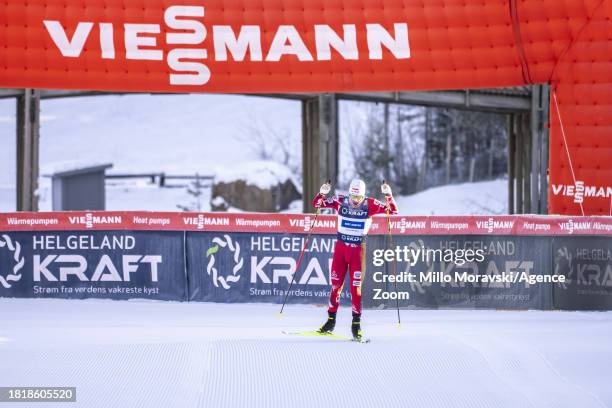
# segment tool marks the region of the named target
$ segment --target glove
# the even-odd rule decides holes
[[[390,186],[386,183],[383,183],[381,186],[381,192],[386,196],[390,196],[392,195],[392,191]]]
[[[326,195],[331,191],[331,184],[329,183],[324,183],[320,188],[320,194],[325,196]]]

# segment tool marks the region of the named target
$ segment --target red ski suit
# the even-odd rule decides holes
[[[361,283],[364,278],[365,268],[365,242],[353,243],[345,242],[339,237],[335,245],[332,263],[331,280],[332,286],[330,295],[328,311],[334,313],[338,311],[340,297],[345,279],[347,269],[349,270],[351,299],[352,303],[352,311],[354,315],[361,315]],[[346,196],[340,195],[327,198],[320,194],[316,195],[313,201],[314,208],[332,208],[338,211],[350,199]],[[386,204],[370,197],[366,197],[367,203],[367,218],[377,214],[385,214],[387,210]],[[392,197],[389,197],[389,214],[397,214],[397,206]]]

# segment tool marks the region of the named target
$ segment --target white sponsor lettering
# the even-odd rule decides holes
[[[90,266],[87,260],[84,256],[71,254],[72,255],[48,255],[43,258],[39,255],[33,255],[33,279],[36,283],[43,280],[54,282],[60,281],[63,282],[68,281],[71,276],[81,281],[96,281],[127,282],[131,280],[130,275],[139,272],[149,274],[151,282],[158,282],[158,265],[163,262],[162,255],[123,255],[119,264],[119,269],[108,255],[102,255],[99,260],[95,265],[94,271],[89,279],[86,273]],[[143,271],[141,265],[149,266]]]
[[[568,231],[570,233],[568,234],[573,234],[575,230],[590,230],[591,228],[591,222],[583,221],[585,222],[574,222],[573,219],[568,220],[570,221],[558,223],[559,227],[564,231]]]
[[[207,217],[200,213],[197,217],[183,217],[183,221],[184,225],[195,225],[199,229],[204,229],[205,226],[230,226],[230,221],[228,217]]]
[[[323,228],[336,229],[336,219],[330,220],[322,220],[320,219],[316,221],[316,225],[314,225],[314,219],[309,216],[299,219],[291,218],[290,217],[289,222],[291,227],[298,227],[303,228],[307,233],[312,227]]]
[[[271,283],[278,284],[283,278],[283,282],[289,283],[296,270],[296,260],[292,257],[279,257],[265,256],[260,259],[256,256],[251,256],[251,265],[250,282],[254,284],[260,282],[269,284]],[[304,271],[300,277],[295,279],[295,283],[301,284],[322,285],[327,285],[328,283],[322,268],[317,258],[311,258],[304,267]]]
[[[573,201],[576,203],[583,203],[585,197],[606,198],[612,197],[612,186],[605,186],[585,185],[584,181],[577,180],[574,185],[569,185],[553,184],[552,187],[553,195],[559,195],[569,197],[573,197]]]
[[[400,233],[404,233],[407,229],[425,229],[426,227],[426,222],[424,221],[407,221],[405,218],[401,218],[400,221],[391,221],[391,225],[392,229],[399,229]]]
[[[59,219],[42,218],[37,219],[25,218],[24,219],[18,218],[8,218],[7,221],[8,225],[28,225],[26,226],[42,225],[46,226],[53,225],[59,225]]]
[[[264,227],[271,228],[278,227],[282,224],[279,220],[263,219],[252,219],[236,218],[235,222],[237,226],[245,226],[258,228],[260,227]]]
[[[551,225],[550,224],[536,223],[528,222],[524,222],[522,227],[526,230],[528,230],[539,231],[537,230],[547,231],[551,229]]]
[[[85,216],[70,216],[68,217],[70,224],[80,224],[85,225],[86,228],[93,228],[94,225],[99,224],[122,224],[122,216],[113,216],[95,215],[95,216],[91,213],[86,213]]]
[[[469,228],[469,227],[468,223],[457,223],[447,222],[431,221],[429,226],[433,229],[455,230],[464,230]]]
[[[505,230],[512,229],[514,225],[514,221],[498,221],[491,218],[487,219],[489,220],[483,221],[476,221],[477,228],[482,229],[486,229],[488,233],[492,233],[496,230]]]
[[[62,56],[70,58],[80,58],[94,28],[98,29],[100,48],[100,58],[116,60],[116,41],[123,39],[125,50],[125,58],[132,60],[166,61],[170,69],[169,80],[170,85],[204,85],[210,81],[212,74],[205,62],[209,57],[208,51],[203,45],[208,33],[204,23],[205,6],[194,6],[172,5],[164,10],[163,22],[127,22],[119,26],[114,23],[85,21],[79,22],[70,38],[67,29],[59,20],[43,20],[43,24]],[[358,60],[360,56],[358,48],[358,33],[365,33],[368,51],[362,57],[376,61],[385,58],[385,50],[394,59],[407,59],[411,57],[407,23],[396,22],[390,30],[377,23],[369,23],[362,27],[352,24],[343,24],[340,33],[328,25],[318,24],[301,32],[293,25],[279,25],[264,33],[260,25],[246,25],[235,27],[228,25],[212,25],[212,41],[215,61],[228,61],[231,57],[234,61],[277,62],[286,57],[295,58],[299,61],[331,61],[333,51],[343,60]],[[309,49],[304,38],[304,31],[314,36],[314,49]],[[262,50],[262,36],[272,38],[268,50]],[[177,47],[168,51],[166,56],[159,45],[163,43]],[[117,35],[116,30],[123,30],[122,34]]]

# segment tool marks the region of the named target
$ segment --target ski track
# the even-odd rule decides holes
[[[395,328],[393,311],[365,311],[363,329],[373,342],[366,344],[315,337],[281,335],[281,330],[307,330],[317,328],[325,318],[325,308],[309,306],[289,306],[282,321],[275,318],[279,307],[266,304],[219,304],[137,301],[0,299],[0,386],[77,386],[77,402],[70,407],[327,407],[463,407],[476,408],[567,407],[612,407],[610,363],[612,359],[612,313],[570,312],[420,311],[402,311],[403,328]],[[350,309],[345,307],[339,312],[337,334],[349,335]],[[45,403],[45,407],[64,407],[68,405]]]

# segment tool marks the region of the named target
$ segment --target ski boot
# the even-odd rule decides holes
[[[336,319],[336,313],[328,312],[328,320],[319,328],[318,332],[322,334],[331,334],[333,331],[335,327]]]
[[[352,333],[354,341],[361,341],[363,337],[362,338],[362,333],[360,325],[360,319],[361,315],[359,314],[353,314],[353,318],[351,328]]]

